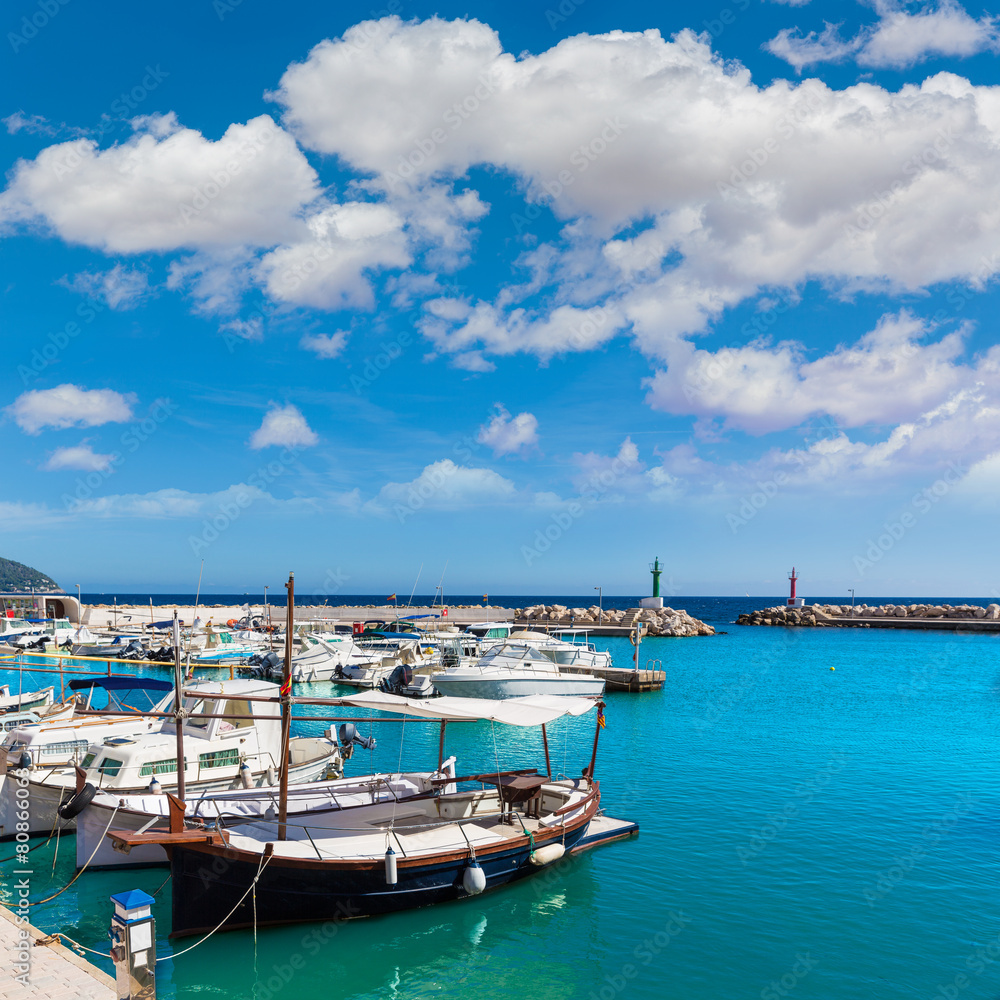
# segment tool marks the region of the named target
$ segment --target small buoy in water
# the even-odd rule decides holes
[[[252,775],[248,764],[244,761],[240,766],[239,770],[241,783],[246,790],[252,787]]]
[[[463,887],[468,894],[473,895],[481,893],[486,888],[486,877],[484,872],[477,860],[473,859],[466,868],[463,874]]]
[[[387,850],[385,856],[385,861],[386,881],[387,885],[395,885],[397,882],[397,874],[396,857],[395,853],[390,846]]]
[[[835,667],[831,666],[830,669],[832,671],[836,670],[835,669]]]

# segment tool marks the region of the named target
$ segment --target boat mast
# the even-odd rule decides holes
[[[184,714],[182,696],[181,661],[180,636],[178,611],[175,607],[173,614],[172,635],[174,647],[174,677],[175,689],[174,710],[177,756],[177,796],[181,801],[185,801],[185,779],[186,763],[184,754],[183,735],[183,718]]]
[[[286,836],[288,780],[288,764],[291,716],[290,695],[291,691],[292,655],[292,641],[294,617],[294,573],[290,572],[287,584],[287,606],[286,633],[283,682],[280,690],[281,700],[281,753],[279,795],[278,825],[277,840],[284,840]]]

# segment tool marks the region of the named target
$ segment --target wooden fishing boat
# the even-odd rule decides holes
[[[495,771],[434,780],[434,790],[402,800],[301,817],[258,818],[230,830],[184,824],[184,805],[175,799],[170,827],[142,832],[114,828],[107,833],[117,850],[126,852],[152,843],[164,847],[170,858],[172,877],[172,935],[179,936],[212,930],[369,916],[473,896],[533,875],[570,853],[638,832],[636,824],[600,816],[601,792],[593,773],[602,714],[595,732],[590,764],[579,779],[552,776],[544,727],[555,719],[603,710],[603,704],[584,698],[537,696],[497,701],[444,697],[427,702],[374,692],[321,702],[440,721],[441,729],[439,757],[443,757],[445,725],[460,721],[543,727],[546,762],[544,773],[534,769]]]

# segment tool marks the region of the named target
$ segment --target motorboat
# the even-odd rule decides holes
[[[583,667],[589,669],[606,669],[612,666],[612,657],[610,652],[597,650],[594,644],[588,641],[586,630],[560,630],[558,635],[529,630],[521,630],[510,633],[510,640],[531,646],[559,666]]]
[[[443,695],[477,698],[508,698],[535,695],[568,695],[586,697],[600,697],[604,692],[605,680],[589,674],[563,673],[556,664],[533,646],[508,640],[489,649],[475,662],[468,662],[433,673],[434,687]]]
[[[185,747],[183,770],[186,786],[195,789],[219,790],[273,784],[282,755],[277,685],[262,681],[239,679],[222,682],[197,682],[184,688],[182,737]],[[172,720],[162,721],[148,732],[109,736],[90,743],[78,767],[28,769],[28,834],[47,834],[56,828],[73,829],[76,815],[99,788],[118,794],[140,791],[150,786],[177,787],[178,761],[176,723]],[[326,737],[299,737],[289,740],[289,782],[303,782],[342,776],[341,755],[337,742]],[[17,809],[10,781],[0,788],[0,839],[13,834],[13,817]]]
[[[106,836],[124,853],[150,844],[164,847],[171,861],[172,937],[238,928],[362,917],[475,896],[546,870],[564,856],[637,833],[637,824],[601,815],[601,787],[594,777],[598,733],[603,725],[603,706],[589,699],[537,697],[495,701],[455,698],[421,701],[374,692],[324,702],[440,722],[439,769],[444,752],[445,726],[454,721],[541,727],[545,746],[545,771],[493,769],[495,742],[486,735],[482,753],[491,766],[487,772],[430,779],[434,791],[401,799],[283,819],[261,817],[228,829],[191,824],[179,808],[171,816],[169,826],[138,832],[112,827]],[[544,726],[560,718],[584,715],[598,708],[598,719],[590,760],[580,779],[553,777]],[[292,698],[293,705],[309,699]]]
[[[107,737],[128,736],[151,731],[161,725],[161,718],[136,715],[135,706],[128,703],[146,699],[140,707],[153,712],[165,712],[173,699],[173,685],[170,681],[127,675],[74,679],[69,686],[74,695],[55,715],[34,718],[8,730],[0,747],[0,775],[12,768],[30,770],[72,766],[82,761],[90,745]],[[75,715],[77,711],[90,711],[97,693],[107,694],[107,715]],[[3,814],[0,810],[0,836],[3,836]]]
[[[32,691],[12,693],[9,684],[0,685],[0,715],[11,712],[34,711],[45,708],[53,704],[54,698],[54,686]]]

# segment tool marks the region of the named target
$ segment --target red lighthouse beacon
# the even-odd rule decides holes
[[[790,596],[787,602],[787,607],[800,607],[804,606],[804,599],[796,596],[796,583],[798,578],[796,574],[794,566],[789,576],[790,582]]]

